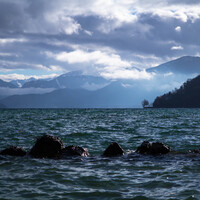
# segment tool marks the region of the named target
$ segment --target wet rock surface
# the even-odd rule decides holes
[[[137,148],[136,153],[142,154],[157,155],[162,154],[166,154],[170,152],[170,147],[160,142],[156,142],[151,144],[149,143],[151,142],[145,141]]]
[[[11,146],[7,148],[1,151],[0,150],[0,155],[4,155],[15,156],[25,156],[26,155],[26,151],[21,147],[13,146]]]
[[[121,147],[117,142],[114,142],[110,144],[106,149],[103,154],[103,156],[108,157],[112,157],[124,155],[124,151]]]
[[[90,155],[87,148],[79,147],[80,146],[76,146],[70,145],[72,146],[68,146],[63,149],[61,153],[61,157],[63,158],[63,157],[78,156],[88,157]]]
[[[49,135],[45,135],[38,138],[35,144],[30,151],[29,154],[30,155],[33,157],[38,158],[55,158],[59,156],[61,152],[64,148],[65,146],[63,141],[59,138],[55,136]]]
[[[137,148],[136,152],[142,154],[148,154],[150,151],[151,146],[150,142],[146,141],[145,141]]]
[[[189,150],[188,153],[200,154],[200,149],[195,149],[193,150]]]

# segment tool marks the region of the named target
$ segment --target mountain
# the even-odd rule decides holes
[[[0,79],[0,87],[13,88],[18,88],[16,86],[9,82],[4,81]]]
[[[182,74],[187,74],[185,75],[192,74],[200,74],[200,57],[184,56],[185,57],[178,58],[178,59],[167,62],[156,67],[150,68],[147,69],[147,72],[152,72],[161,73],[169,73],[171,72],[177,74],[177,73]]]
[[[31,81],[35,81],[36,79],[32,77],[31,78],[22,80],[13,80],[9,82],[11,83],[17,87],[21,87],[26,83]]]
[[[73,89],[78,89],[82,88],[90,90],[95,90],[103,87],[109,83],[109,81],[101,77],[96,76],[84,75],[83,75],[81,71],[72,71],[74,72],[70,72],[57,77],[51,80],[36,80],[25,83],[22,87],[23,88],[53,88],[60,89],[64,88]]]
[[[135,95],[133,89],[124,87],[120,82],[114,82],[109,85],[101,89],[94,91],[90,91],[83,89],[69,89],[65,88],[65,89],[54,90],[53,92],[42,94],[15,95],[6,98],[0,101],[3,104],[10,108],[108,108],[119,107],[117,108],[124,107],[133,107],[133,104]],[[137,100],[137,94],[136,97]]]
[[[180,88],[175,90],[172,92],[170,92],[156,98],[153,104],[153,107],[156,108],[200,108],[200,76],[197,76],[196,78],[189,80],[183,84]]]
[[[5,108],[6,108],[6,106],[2,104],[0,104],[0,109]]]

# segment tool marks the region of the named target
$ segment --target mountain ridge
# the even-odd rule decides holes
[[[200,108],[200,75],[196,77],[185,82],[179,89],[175,89],[174,91],[170,92],[156,98],[153,103],[153,107],[156,108]]]
[[[118,107],[122,107],[126,104],[121,103],[123,99],[131,104],[132,99],[126,99],[127,95],[123,96],[122,94],[126,94],[130,92],[125,88],[118,82],[115,82],[101,89],[94,91],[90,91],[83,89],[69,89],[65,88],[65,89],[54,90],[53,92],[42,94],[35,94],[17,95],[13,95],[6,98],[0,101],[1,103],[10,108],[89,108],[108,107],[112,107],[113,105]],[[120,93],[117,91],[121,90]]]
[[[146,70],[147,72],[164,73],[168,73],[172,72],[173,73],[190,74],[200,74],[200,57],[196,56],[183,56],[181,57],[162,64],[155,67],[149,68]]]

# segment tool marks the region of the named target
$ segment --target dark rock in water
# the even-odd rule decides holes
[[[170,152],[170,147],[164,144],[159,142],[153,143],[152,142],[152,146],[148,141],[144,141],[137,149],[136,152],[142,154],[148,154],[153,155],[166,154]]]
[[[191,153],[200,154],[200,149],[196,149],[192,150],[189,150],[188,153]]]
[[[104,150],[103,156],[109,157],[120,156],[124,154],[124,152],[120,145],[116,142],[114,142],[110,144],[105,151]]]
[[[78,146],[72,146],[74,145],[70,146],[69,146],[63,149],[61,155],[61,157],[76,156],[81,156],[85,157],[89,156],[89,153],[87,148],[83,148]]]
[[[15,146],[11,146],[5,149],[0,152],[0,155],[4,155],[15,156],[25,156],[26,154],[26,152],[23,148]]]
[[[45,135],[38,138],[35,144],[32,148],[29,153],[32,157],[39,158],[54,158],[59,157],[62,150],[63,148],[64,150],[64,145],[63,141],[59,138],[55,136],[49,135]]]
[[[146,141],[145,141],[137,148],[136,152],[142,154],[149,154],[150,152],[151,146],[150,142]]]
[[[170,147],[162,143],[158,142],[154,143],[152,143],[151,150],[151,154],[155,155],[156,154],[166,154],[170,152]]]

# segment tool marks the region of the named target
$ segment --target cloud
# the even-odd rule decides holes
[[[153,73],[149,73],[144,70],[140,71],[135,69],[120,69],[114,70],[108,69],[108,70],[101,73],[101,77],[102,76],[108,79],[128,79],[139,80],[141,79],[146,80],[144,79],[148,80],[152,79],[154,75]]]
[[[27,39],[23,38],[0,38],[0,45],[4,45],[10,43],[21,42],[24,43],[22,42],[27,42]]]
[[[5,81],[20,80],[26,80],[31,78],[40,79],[45,79],[54,78],[58,76],[58,74],[54,74],[42,75],[28,75],[13,73],[9,74],[0,74],[0,79],[4,80]]]
[[[194,55],[199,51],[200,41],[198,40],[200,29],[200,12],[199,8],[200,2],[196,0],[187,1],[171,0],[162,1],[158,0],[126,0],[122,1],[118,0],[86,0],[82,1],[78,0],[59,0],[55,1],[41,0],[28,1],[26,0],[1,0],[0,5],[0,54],[1,58],[0,65],[3,71],[24,70],[47,71],[45,72],[71,71],[78,68],[92,73],[95,72],[104,74],[121,70],[123,74],[129,75],[130,70],[137,68],[139,76],[148,77],[143,73],[141,73],[142,69],[148,68],[182,55]],[[49,52],[49,56],[42,54],[39,52]],[[131,75],[131,77],[136,77],[136,75]]]
[[[47,66],[40,64],[32,63],[20,62],[16,61],[0,60],[0,68],[2,72],[5,71],[12,71],[17,69],[19,70],[26,69],[39,70],[43,70],[48,72],[51,71],[61,71],[62,69],[62,67],[57,65],[51,65]]]
[[[86,64],[96,69],[99,73],[102,76],[109,79],[148,79],[152,78],[153,74],[148,73],[144,70],[142,70],[132,69],[132,64],[130,61],[122,60],[120,56],[116,54],[105,52],[98,51],[88,52],[81,50],[74,50],[76,51],[68,52],[61,52],[57,54],[55,54],[51,52],[45,52],[48,57],[54,58],[54,59],[62,62],[66,62],[70,64]]]
[[[123,60],[122,60],[120,56],[116,54],[109,54],[105,52],[98,51],[88,52],[80,50],[74,50],[76,51],[68,52],[63,52],[56,54],[54,54],[50,52],[46,52],[46,54],[48,57],[52,57],[58,61],[64,62],[68,62],[69,64],[82,63],[92,63],[98,65],[108,66],[117,67],[130,67],[131,65],[131,63],[127,61]]]
[[[181,50],[185,49],[181,46],[175,46],[171,47],[171,50]]]
[[[181,32],[181,27],[179,26],[178,25],[175,29],[176,32]]]

